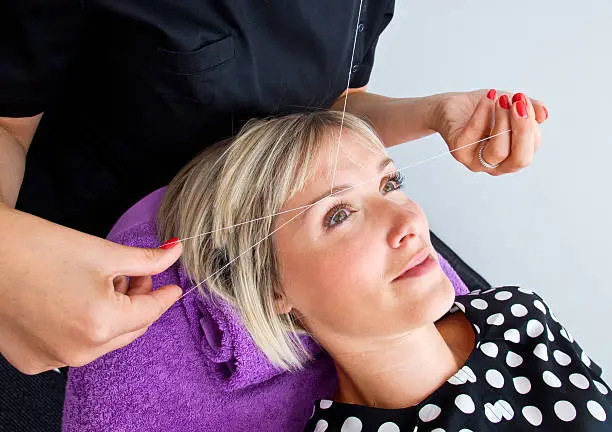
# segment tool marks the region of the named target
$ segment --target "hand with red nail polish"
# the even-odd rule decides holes
[[[523,118],[526,119],[528,118],[528,115],[526,106],[523,100],[518,100],[516,103],[516,107],[518,115]]]
[[[441,134],[455,158],[471,170],[476,172],[483,171],[493,175],[498,175],[515,172],[529,165],[540,144],[540,133],[539,124],[546,120],[548,115],[547,110],[542,103],[530,98],[523,91],[513,94],[493,89],[462,93],[449,93],[443,95],[436,110],[436,116],[433,129]],[[484,137],[490,137],[487,141],[480,142]],[[481,163],[480,155],[486,163]],[[494,102],[499,95],[499,102]],[[482,147],[482,153],[478,152]],[[469,145],[478,142],[476,145]]]
[[[510,107],[508,96],[504,94],[504,95],[501,96],[499,100],[499,105],[500,103],[501,108],[508,110]]]
[[[160,244],[160,248],[167,250],[173,247],[177,244],[179,243],[179,239],[176,237],[174,237],[172,238],[161,245]]]
[[[174,238],[163,248],[144,249],[124,246],[67,228],[10,208],[0,202],[0,227],[11,227],[6,230],[0,229],[0,260],[2,269],[0,285],[0,353],[22,373],[33,374],[64,366],[82,366],[109,352],[125,346],[143,334],[182,294],[181,287],[169,285],[153,290],[151,275],[161,273],[178,260],[182,252],[182,245]]]

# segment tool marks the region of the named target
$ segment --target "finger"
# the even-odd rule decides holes
[[[126,294],[128,290],[129,286],[128,282],[128,278],[125,276],[120,275],[113,278],[113,282],[114,290],[119,293]]]
[[[538,122],[536,120],[536,113],[535,106],[532,99],[523,95],[524,102],[526,102],[528,115],[532,122],[534,139],[534,153],[539,149],[540,141],[540,130]]]
[[[537,113],[538,113],[536,103],[538,102],[533,99],[527,97],[526,99],[528,112],[530,119],[532,119],[534,139],[534,153],[538,151],[541,141],[541,133],[539,123],[536,119]],[[540,107],[546,110],[546,108],[542,106]]]
[[[135,276],[130,278],[130,285],[126,295],[130,296],[139,295],[151,293],[152,289],[152,280],[151,276]]]
[[[463,131],[459,140],[460,146],[479,141],[488,135],[490,129],[493,116],[493,111],[495,103],[496,91],[492,89],[484,93],[467,123]],[[474,147],[468,146],[455,151],[455,157],[459,160],[473,160]]]
[[[549,116],[549,114],[548,110],[544,104],[544,103],[540,101],[535,99],[529,98],[532,104],[533,104],[533,108],[535,113],[535,117],[536,121],[540,124],[547,120]]]
[[[533,121],[536,119],[534,107],[530,98],[528,97],[523,93],[518,93],[514,96],[518,99],[517,100],[521,99],[525,102],[529,119]]]
[[[130,296],[123,296],[116,311],[116,316],[111,334],[114,338],[125,333],[134,331],[150,325],[155,321],[179,299],[182,294],[182,289],[175,285],[167,285],[147,294],[141,294]]]
[[[147,326],[140,329],[122,334],[116,337],[105,344],[97,348],[93,354],[92,352],[92,357],[91,361],[104,355],[108,353],[124,347],[128,345],[143,335],[148,330],[148,326]]]
[[[156,248],[140,248],[117,245],[113,252],[113,275],[141,276],[158,274],[166,270],[179,259],[182,252],[182,244],[178,241],[174,246],[168,249]]]
[[[499,164],[505,160],[510,155],[511,137],[511,133],[501,133],[510,129],[510,118],[511,116],[509,100],[507,95],[502,95],[496,104],[495,109],[495,123],[490,135],[495,136],[487,141],[482,155],[485,161],[491,164]]]
[[[520,99],[513,103],[511,109],[511,122],[512,134],[510,156],[498,167],[505,172],[515,172],[527,166],[532,162],[534,151],[534,136],[532,118],[530,119],[527,111],[527,107],[524,100]]]

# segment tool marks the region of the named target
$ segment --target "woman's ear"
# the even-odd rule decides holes
[[[283,294],[278,294],[274,297],[276,297],[274,301],[276,313],[279,315],[286,314],[288,314],[293,308],[292,304],[289,301],[287,297]]]

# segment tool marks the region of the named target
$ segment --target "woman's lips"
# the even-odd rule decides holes
[[[429,272],[434,269],[436,265],[436,261],[431,255],[428,250],[424,250],[423,252],[414,257],[403,272],[397,277],[393,280],[394,282],[400,280],[407,278],[412,278],[421,276]]]

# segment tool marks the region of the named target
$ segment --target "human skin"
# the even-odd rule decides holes
[[[400,407],[418,403],[456,372],[468,357],[474,346],[474,333],[464,314],[455,314],[440,321],[454,301],[454,289],[440,267],[430,240],[427,220],[421,208],[400,190],[396,181],[386,176],[395,170],[393,163],[380,166],[387,156],[367,149],[357,142],[361,138],[346,132],[342,138],[335,179],[337,185],[354,185],[368,179],[377,179],[337,195],[323,199],[273,236],[284,293],[276,302],[279,313],[295,312],[305,327],[331,355],[338,371],[339,387],[336,400],[380,407]],[[315,201],[330,190],[331,179],[328,173],[329,153],[322,150],[317,169],[303,189],[284,204],[282,211]],[[420,276],[396,280],[410,261],[424,251],[428,252],[433,262],[428,271]],[[274,224],[281,225],[295,214],[280,215]]]

